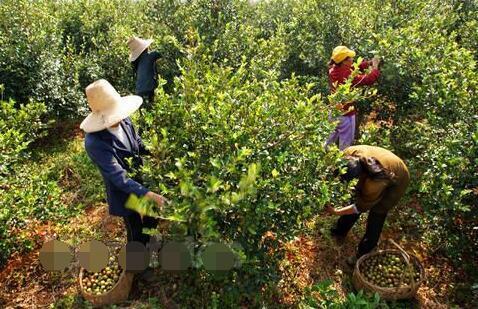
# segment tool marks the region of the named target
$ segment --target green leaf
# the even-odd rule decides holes
[[[147,228],[143,227],[142,232],[144,234],[152,236],[155,236],[159,234],[159,231],[156,229],[151,228]]]
[[[254,235],[257,233],[257,232],[254,226],[248,226],[247,228],[248,232]]]
[[[272,175],[272,177],[276,178],[279,174],[279,172],[275,169],[273,169],[271,173]]]
[[[131,194],[126,202],[125,207],[136,212],[142,216],[148,216],[156,218],[159,218],[160,216],[156,207],[156,204],[152,201],[146,198],[138,198],[138,196],[134,194]]]
[[[214,193],[219,190],[222,184],[222,181],[214,176],[209,176],[207,192],[211,192]]]

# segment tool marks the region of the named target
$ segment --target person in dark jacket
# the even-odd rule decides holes
[[[107,80],[97,80],[86,88],[87,101],[92,111],[84,120],[79,127],[86,132],[85,141],[85,147],[88,155],[100,171],[104,181],[110,215],[119,216],[123,218],[127,232],[128,241],[138,241],[146,245],[149,240],[149,236],[142,233],[143,227],[154,228],[158,223],[156,219],[146,216],[141,218],[139,214],[124,207],[125,203],[131,194],[151,199],[161,208],[167,200],[162,196],[155,193],[143,186],[138,178],[131,178],[127,175],[142,165],[141,155],[148,153],[141,139],[135,130],[129,116],[137,110],[142,104],[142,98],[134,95],[121,97]]]
[[[354,264],[356,259],[374,249],[378,243],[383,226],[388,213],[400,200],[405,193],[410,180],[409,172],[407,167],[401,159],[390,151],[380,147],[361,145],[347,147],[344,152],[348,161],[346,174],[342,175],[342,180],[347,181],[354,179],[358,179],[358,183],[355,189],[355,194],[354,203],[350,205],[339,209],[335,209],[331,206],[327,207],[327,211],[331,214],[340,216],[335,227],[332,230],[332,235],[339,239],[343,239],[358,219],[362,213],[369,212],[367,222],[366,231],[358,247],[358,251],[356,257],[351,257],[346,261],[350,264]]]
[[[128,40],[128,46],[130,50],[130,54],[129,59],[132,63],[136,82],[136,94],[142,97],[145,103],[146,107],[150,107],[154,100],[154,90],[158,87],[156,62],[160,56],[159,52],[155,51],[149,52],[149,47],[153,41],[152,39],[145,40],[137,37],[133,37]]]
[[[344,46],[337,46],[333,51],[329,65],[329,72],[328,70],[330,92],[334,93],[339,85],[344,84],[351,75],[354,70],[353,64],[355,52]],[[350,102],[342,105],[343,114],[338,118],[339,122],[325,144],[326,148],[330,145],[338,141],[340,151],[353,144],[355,135],[356,123],[356,115],[355,102]],[[359,67],[360,74],[355,75],[351,83],[353,87],[365,86],[374,84],[377,80],[380,74],[378,67],[380,62],[378,58],[375,58],[370,61],[362,61]],[[364,72],[367,68],[371,68],[369,73]]]

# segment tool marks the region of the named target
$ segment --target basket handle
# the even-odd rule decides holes
[[[398,249],[404,258],[407,265],[409,275],[411,284],[412,288],[413,287],[418,284],[418,280],[417,282],[415,282],[413,274],[413,266],[410,262],[410,257],[408,253],[399,245],[392,239],[390,237],[388,240],[392,245]]]
[[[406,251],[392,239],[391,238],[387,240],[399,250],[407,263],[408,264],[410,264],[409,259],[410,261],[410,257]]]

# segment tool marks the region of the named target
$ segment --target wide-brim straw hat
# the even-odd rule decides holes
[[[153,39],[149,39],[145,40],[137,37],[132,37],[128,40],[127,44],[130,50],[130,54],[129,58],[130,62],[134,62],[142,53],[145,49],[149,47],[153,41]]]
[[[133,114],[142,104],[143,100],[140,96],[132,95],[121,97],[120,95],[108,81],[101,79],[87,86],[85,90],[87,99],[89,106],[92,111],[80,124],[80,128],[89,133],[100,131],[105,129],[117,123]]]

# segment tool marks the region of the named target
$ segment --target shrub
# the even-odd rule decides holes
[[[12,100],[8,101],[0,101],[0,179],[9,175],[12,171],[12,166],[28,156],[27,146],[40,137],[44,135],[46,125],[41,119],[46,111],[45,105],[41,103],[29,103],[25,105],[20,105],[20,108],[15,108],[15,102]]]
[[[99,173],[93,165],[84,151],[80,139],[68,143],[65,147],[56,145],[49,149],[35,153],[35,160],[20,161],[11,166],[11,171],[7,174],[0,177],[0,245],[0,266],[4,263],[12,253],[23,253],[35,248],[43,238],[40,227],[46,224],[52,228],[51,222],[58,224],[65,224],[70,217],[76,215],[86,207],[104,199],[104,191]]]
[[[71,117],[82,111],[85,102],[75,79],[75,72],[71,71],[66,53],[66,47],[61,44],[58,17],[51,1],[2,1],[0,9],[0,27],[6,30],[1,32],[0,37],[1,42],[0,49],[0,81],[6,85],[5,97],[14,99],[19,102],[25,102],[31,98],[35,101],[45,102],[49,113],[53,116]]]
[[[23,199],[24,203],[35,206],[37,201],[48,196],[55,195],[54,189],[45,183],[41,183],[42,187],[34,185],[29,186],[27,191],[24,188],[17,190],[14,184],[18,182],[28,182],[30,175],[24,170],[17,170],[29,155],[28,146],[46,132],[43,129],[47,126],[41,119],[46,111],[45,105],[40,103],[31,103],[15,108],[15,102],[11,100],[9,101],[0,101],[0,194],[2,197],[0,200],[0,238],[0,253],[0,265],[3,263],[13,249],[12,244],[17,242],[16,236],[9,233],[22,227],[15,223],[19,221],[18,217],[23,215],[18,201]],[[22,241],[24,246],[31,245],[32,241],[29,237],[24,235]],[[43,208],[35,208],[30,206],[30,211],[37,211],[41,212]],[[44,195],[38,193],[44,191]]]
[[[228,242],[239,241],[252,261],[265,253],[266,248],[261,246],[261,239],[266,232],[272,232],[280,239],[293,237],[308,219],[318,212],[325,203],[348,196],[337,196],[339,184],[327,176],[340,157],[337,152],[324,153],[323,144],[330,125],[327,120],[327,108],[319,96],[310,94],[311,85],[301,86],[296,78],[279,82],[266,79],[260,80],[242,67],[236,71],[200,60],[195,59],[182,62],[182,76],[176,80],[174,94],[160,92],[153,110],[145,116],[145,124],[149,129],[150,142],[154,158],[145,169],[148,181],[154,185],[160,184],[161,192],[173,200],[173,212],[176,217],[187,223],[185,233],[200,241],[221,240]]]

